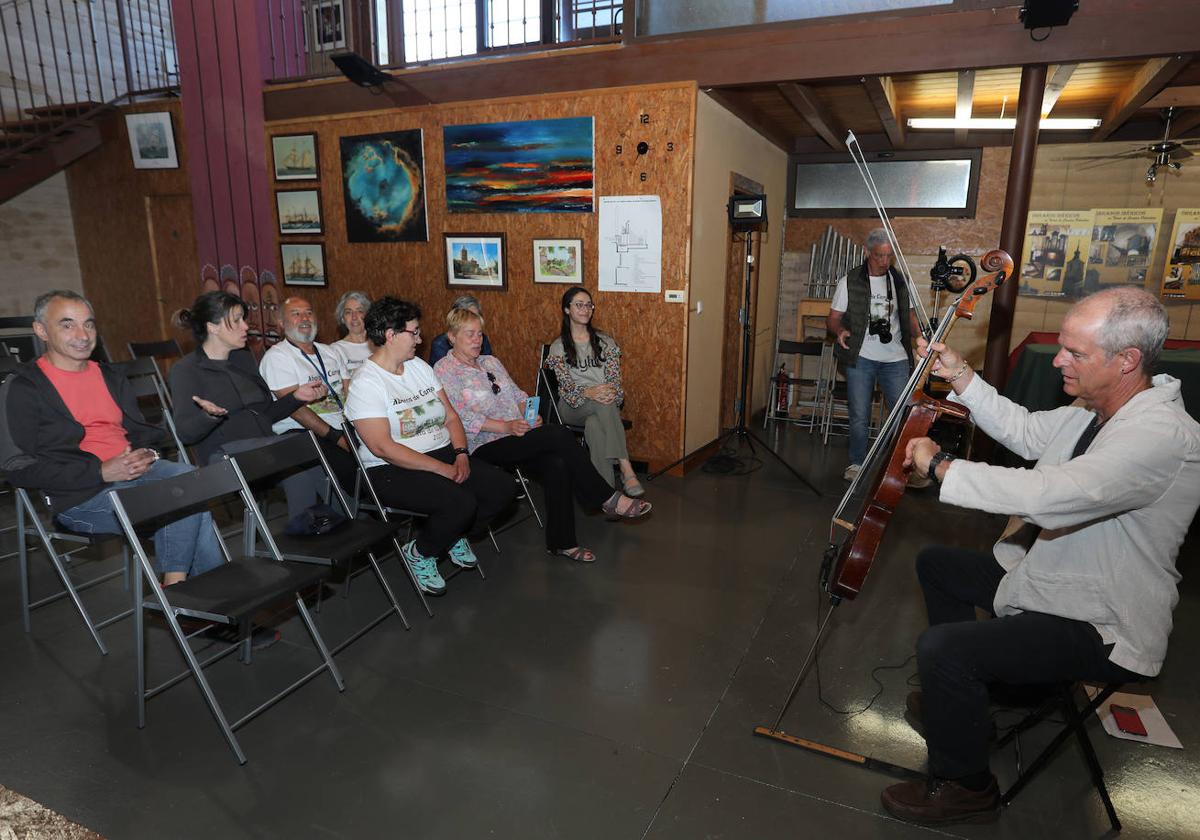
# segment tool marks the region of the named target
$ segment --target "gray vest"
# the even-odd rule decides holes
[[[847,308],[842,318],[844,328],[851,331],[847,340],[848,350],[834,343],[834,353],[842,367],[854,367],[868,328],[870,300],[870,280],[866,263],[847,271]],[[902,341],[911,366],[913,362],[911,324],[908,290],[901,274],[895,268],[889,268],[897,306],[900,329],[898,340]]]

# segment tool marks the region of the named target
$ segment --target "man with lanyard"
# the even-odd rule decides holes
[[[1032,469],[1011,469],[955,458],[925,436],[907,444],[905,464],[938,483],[940,502],[1012,517],[990,553],[961,547],[929,546],[919,553],[915,564],[931,624],[916,643],[921,690],[909,696],[907,705],[913,722],[920,725],[928,747],[930,778],[891,786],[882,793],[883,807],[900,819],[928,824],[996,820],[1000,795],[989,765],[989,685],[1027,685],[1069,681],[1130,682],[1157,675],[1165,658],[1179,578],[1175,560],[1200,502],[1200,426],[1185,410],[1178,379],[1152,373],[1170,326],[1163,305],[1145,289],[1127,286],[1107,289],[1080,301],[1063,318],[1055,364],[1073,405],[1033,413],[1005,398],[973,372],[960,354],[938,343],[932,372],[951,384],[954,400],[968,406],[979,429],[1021,457],[1038,461]],[[977,608],[990,612],[990,619],[977,621]]]
[[[846,380],[849,417],[849,464],[843,477],[852,480],[859,471],[867,453],[871,407],[877,380],[889,410],[899,398],[911,372],[911,348],[914,337],[920,334],[916,315],[911,309],[906,282],[891,265],[892,249],[885,230],[878,228],[870,232],[865,243],[867,258],[865,263],[848,271],[837,283],[826,327],[836,341],[834,352]]]
[[[349,375],[342,356],[327,345],[316,342],[318,327],[311,304],[301,297],[290,297],[282,303],[284,340],[269,348],[260,362],[260,373],[277,398],[284,397],[306,382],[319,382],[325,385],[328,393],[324,399],[310,404],[273,425],[273,432],[281,434],[308,429],[314,433],[343,488],[353,489],[356,465],[342,430],[344,400],[349,383]]]

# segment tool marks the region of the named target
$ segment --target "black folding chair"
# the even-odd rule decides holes
[[[162,424],[180,462],[191,464],[191,460],[179,436],[169,405],[166,386],[162,383],[160,374],[152,357],[142,357],[129,361],[113,363],[112,367],[123,375],[129,381],[147,422]]]
[[[110,492],[114,509],[142,570],[135,578],[134,593],[137,661],[138,728],[145,727],[145,701],[191,676],[195,680],[208,707],[240,765],[247,760],[233,732],[325,670],[329,672],[339,692],[345,690],[342,677],[304,602],[303,593],[323,583],[329,576],[329,567],[283,560],[234,462],[228,459],[176,477]],[[236,720],[229,722],[204,673],[204,668],[242,647],[248,659],[253,616],[263,609],[290,601],[294,604],[320,656],[321,663]],[[164,521],[205,510],[212,501],[236,495],[251,514],[273,556],[269,559],[251,555],[236,557],[221,566],[167,587],[161,587],[142,542]],[[144,610],[160,612],[188,668],[152,688],[146,689],[145,636]],[[238,640],[200,661],[178,621],[182,616],[236,628]],[[143,595],[147,583],[150,593]]]
[[[172,338],[166,340],[143,342],[127,342],[127,348],[131,359],[151,358],[157,380],[166,406],[172,408],[173,404],[170,392],[158,363],[159,359],[173,359],[182,357],[182,350],[177,340]]]
[[[556,375],[552,369],[547,366],[546,362],[551,345],[543,344],[540,351],[536,391],[539,398],[539,411],[544,422],[555,422],[566,427],[582,438],[584,431],[584,426],[567,423],[562,418],[558,407],[559,395],[559,387]],[[632,420],[622,418],[622,426],[627,432],[633,428]]]
[[[1018,777],[1001,797],[1001,805],[1007,807],[1027,784],[1043,770],[1055,753],[1071,736],[1075,735],[1089,769],[1092,783],[1102,802],[1114,832],[1121,832],[1121,825],[1107,789],[1102,768],[1087,732],[1087,724],[1095,713],[1123,683],[1107,683],[1080,709],[1075,700],[1076,684],[1068,682],[1057,686],[1054,695],[1009,730],[997,743],[997,748],[1014,741],[1017,758]],[[1020,734],[1038,724],[1054,711],[1062,712],[1064,722],[1058,733],[1025,769],[1021,769]]]
[[[402,548],[395,534],[404,527],[404,522],[357,519],[328,462],[311,432],[281,435],[276,441],[257,449],[226,456],[237,464],[251,499],[255,487],[277,483],[284,474],[320,465],[330,484],[330,503],[340,510],[349,520],[336,530],[325,535],[297,536],[280,533],[270,534],[276,548],[284,560],[326,566],[332,570],[331,580],[345,582],[348,595],[350,580],[356,572],[353,566],[355,560],[364,555],[390,606],[333,648],[332,652],[336,654],[394,613],[408,630],[409,624],[380,567],[374,548],[390,541],[398,560]],[[269,547],[259,547],[256,521],[266,521],[260,509],[256,518],[247,512],[243,533],[243,551],[248,555],[271,558],[275,552]],[[401,562],[411,579],[407,564]]]

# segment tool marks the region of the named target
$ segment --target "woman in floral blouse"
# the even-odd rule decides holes
[[[481,355],[484,319],[467,309],[452,309],[447,318],[447,335],[453,349],[435,365],[434,370],[463,425],[472,458],[499,466],[531,466],[540,475],[545,491],[547,513],[546,540],[547,551],[587,563],[596,559],[593,552],[577,545],[572,495],[587,509],[600,509],[612,518],[634,519],[648,514],[652,506],[613,489],[605,482],[565,426],[543,426],[539,417],[533,428],[523,419],[527,395],[517,387],[500,361],[492,355]]]
[[[559,388],[559,412],[564,422],[584,427],[584,435],[595,469],[612,485],[614,463],[619,467],[624,493],[639,498],[645,493],[630,463],[620,409],[625,397],[621,383],[620,350],[614,338],[591,325],[594,307],[590,294],[582,287],[572,286],[562,297],[562,319],[560,335],[550,346],[546,364],[555,374]]]

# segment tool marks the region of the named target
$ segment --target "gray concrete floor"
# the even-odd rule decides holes
[[[824,492],[818,499],[769,458],[751,475],[664,477],[646,486],[656,511],[647,522],[619,525],[581,516],[580,539],[600,556],[591,567],[547,556],[532,520],[501,535],[502,556],[479,548],[489,576],[459,575],[426,619],[393,560],[385,566],[414,627],[389,620],[338,656],[348,689],[341,695],[323,675],[238,732],[250,763],[237,766],[192,684],[186,683],[151,701],[147,728],[135,728],[132,625],[125,621],[103,632],[112,652],[102,658],[66,603],[39,610],[29,637],[19,626],[16,560],[0,561],[0,595],[10,604],[0,617],[0,782],[109,837],[719,838],[882,837],[1080,838],[1102,836],[1108,826],[1076,746],[1070,744],[995,825],[928,830],[891,820],[878,804],[889,778],[751,735],[754,726],[771,724],[815,630],[822,601],[814,584],[832,510],[843,490],[844,438],[825,447],[804,432],[784,431],[773,439],[786,458]],[[782,726],[793,734],[919,769],[924,744],[901,718],[915,665],[907,661],[925,618],[911,558],[928,541],[985,547],[1000,530],[997,519],[941,506],[929,493],[914,492],[897,516],[862,597],[839,608],[820,658],[821,693],[830,706],[855,711],[883,689],[866,712],[839,715],[820,703],[815,675],[807,680]],[[1200,586],[1185,576],[1167,668],[1149,689],[1188,749],[1177,751],[1123,742],[1092,730],[1127,837],[1200,837],[1196,655]],[[224,660],[211,674],[217,693],[235,716],[314,659],[302,628],[295,617],[283,623],[284,642],[256,656],[253,668]],[[381,609],[383,599],[370,579],[358,578],[350,600],[328,599],[319,619],[328,639],[337,640],[354,619]],[[152,666],[160,676],[179,661],[165,632],[151,632]],[[1003,784],[1014,776],[1011,748],[992,762]],[[92,604],[119,605],[120,585],[88,595]],[[1185,545],[1180,568],[1187,577],[1198,553],[1195,535]],[[1022,738],[1027,756],[1048,738],[1045,726]],[[35,587],[51,586],[44,559],[37,558]]]

